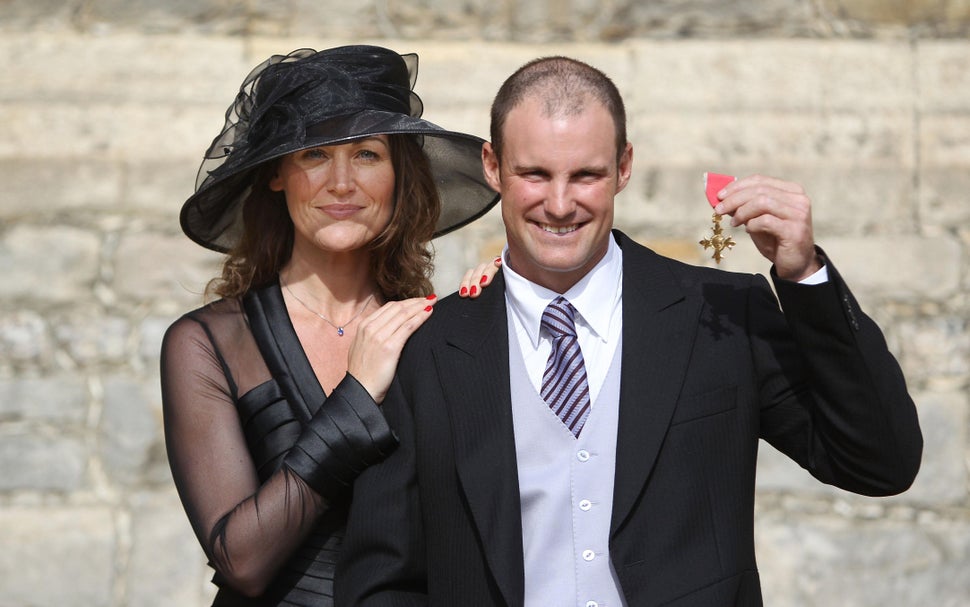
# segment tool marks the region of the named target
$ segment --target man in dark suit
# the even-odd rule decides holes
[[[478,299],[446,298],[407,345],[384,410],[401,443],[395,454],[359,476],[337,581],[337,605],[544,606],[755,606],[763,604],[752,539],[757,441],[765,439],[822,481],[864,495],[891,495],[907,489],[918,469],[923,445],[914,405],[879,329],[861,310],[835,268],[813,241],[809,200],[799,185],[757,175],[738,180],[720,191],[717,211],[745,228],[768,261],[782,310],[763,277],[689,266],[657,255],[612,228],[614,197],[627,185],[633,164],[622,101],[613,83],[597,69],[567,58],[546,58],[527,64],[506,81],[493,103],[491,142],[482,149],[486,178],[500,192],[507,237],[503,271]]]

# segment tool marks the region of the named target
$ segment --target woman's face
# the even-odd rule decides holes
[[[388,138],[384,134],[343,144],[317,147],[294,152],[283,157],[276,174],[269,182],[270,190],[284,193],[289,213],[294,225],[294,253],[308,246],[334,253],[345,253],[361,249],[373,240],[388,224],[392,215],[394,203],[395,177]]]

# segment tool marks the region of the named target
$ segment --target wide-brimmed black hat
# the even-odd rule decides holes
[[[195,243],[223,253],[235,246],[242,233],[242,207],[252,185],[253,171],[261,164],[299,150],[322,145],[331,145],[380,134],[410,134],[419,136],[441,198],[441,213],[434,236],[440,236],[475,220],[494,206],[499,196],[485,183],[481,161],[482,139],[469,134],[450,131],[422,119],[423,103],[412,90],[417,74],[417,54],[400,55],[386,48],[357,45],[324,50],[298,49],[286,55],[274,55],[254,69],[243,82],[233,104],[227,109],[225,126],[207,150],[196,180],[196,192],[185,201],[180,214],[181,228]]]

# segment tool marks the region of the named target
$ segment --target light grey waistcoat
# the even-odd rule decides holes
[[[609,557],[608,544],[614,482],[622,342],[618,343],[603,385],[579,437],[575,438],[540,396],[527,375],[520,345],[509,322],[510,382],[521,507],[525,576],[525,607],[574,606],[581,607],[620,607],[625,604]]]

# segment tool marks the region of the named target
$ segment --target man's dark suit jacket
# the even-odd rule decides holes
[[[762,437],[822,481],[861,494],[877,496],[899,493],[911,485],[919,466],[923,444],[916,413],[899,368],[876,325],[862,311],[830,262],[828,283],[814,287],[775,280],[783,316],[765,278],[690,266],[660,256],[614,231],[623,252],[623,335],[617,459],[609,549],[628,606],[759,606],[762,601],[753,540],[756,453]],[[408,342],[384,409],[401,445],[386,461],[365,471],[357,481],[343,557],[337,572],[337,605],[520,606],[523,600],[522,532],[508,370],[509,354],[504,281],[499,275],[477,300],[448,298],[438,303],[432,317]]]

